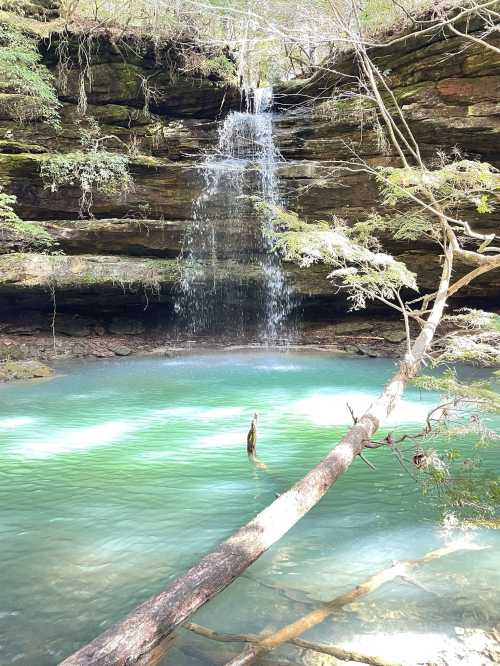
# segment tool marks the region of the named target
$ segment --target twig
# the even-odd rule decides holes
[[[368,466],[373,470],[376,470],[376,467],[369,461],[364,457],[362,453],[358,454],[360,459]]]
[[[348,401],[347,403],[347,407],[349,411],[354,424],[355,424],[358,422],[358,418],[356,417],[352,408],[349,403]]]
[[[289,642],[297,647],[333,656],[344,661],[351,661],[358,662],[372,666],[399,666],[401,665],[384,660],[376,656],[362,654],[354,651],[344,649],[334,645],[318,643],[301,639],[295,639]],[[251,634],[233,634],[221,633],[195,623],[186,623],[184,628],[202,637],[219,642],[228,643],[242,642],[253,644],[258,644],[260,639],[259,635]]]

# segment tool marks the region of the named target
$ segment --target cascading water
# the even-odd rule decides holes
[[[176,304],[176,310],[183,325],[190,333],[224,333],[231,337],[246,336],[255,332],[262,341],[275,344],[289,337],[288,316],[292,307],[291,290],[287,284],[279,259],[273,251],[271,216],[269,212],[257,212],[255,205],[257,199],[271,205],[280,205],[277,172],[279,155],[273,141],[272,122],[272,88],[254,90],[253,112],[233,112],[227,116],[219,131],[217,150],[208,156],[200,167],[205,181],[203,191],[193,205],[193,221],[185,236],[183,252],[183,271],[180,294]]]

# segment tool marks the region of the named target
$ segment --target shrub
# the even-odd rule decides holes
[[[24,99],[15,105],[15,111],[21,121],[31,120],[36,118],[56,126],[60,120],[58,111],[60,106],[53,84],[53,78],[50,72],[40,63],[41,57],[37,47],[37,42],[35,38],[25,35],[18,29],[6,23],[0,22],[0,86],[4,91],[22,95]]]
[[[22,221],[15,212],[13,207],[17,201],[15,196],[4,193],[0,186],[0,240],[7,240],[18,250],[24,251],[29,250],[35,250],[39,252],[47,252],[55,247],[56,243],[47,231],[35,223]]]

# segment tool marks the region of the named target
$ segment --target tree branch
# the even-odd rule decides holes
[[[410,571],[423,565],[462,550],[481,550],[485,548],[471,543],[457,542],[430,552],[418,559],[398,562],[372,576],[356,587],[320,607],[315,609],[293,623],[286,625],[276,632],[262,638],[259,643],[249,645],[236,657],[226,664],[226,666],[247,666],[284,643],[296,640],[300,635],[321,623],[334,612],[377,590],[383,585],[399,577],[407,577]]]

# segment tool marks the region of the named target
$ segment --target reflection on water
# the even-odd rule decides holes
[[[171,361],[143,359],[68,366],[64,375],[43,384],[19,384],[1,387],[0,431],[0,663],[47,666],[54,664],[167,583],[319,461],[350,424],[347,400],[358,414],[393,370],[393,362],[377,359],[333,359],[326,356],[253,352],[182,357]],[[220,631],[247,632],[270,630],[301,615],[309,608],[307,602],[332,598],[396,559],[415,558],[451,538],[439,525],[435,508],[421,496],[387,450],[367,454],[377,466],[376,473],[357,461],[324,500],[240,579],[196,615],[197,621]],[[341,643],[390,659],[423,659],[445,648],[458,656],[464,630],[494,627],[499,620],[498,535],[492,530],[475,530],[475,540],[492,548],[479,552],[457,554],[423,568],[418,576],[419,587],[397,580],[309,632],[310,639]],[[181,666],[222,662],[229,649],[183,633],[168,662]],[[410,391],[394,425],[398,432],[414,426],[437,397]],[[246,432],[254,411],[259,411],[259,456],[268,466],[268,474],[251,467],[246,460]],[[486,452],[486,465],[495,465],[493,452]]]

